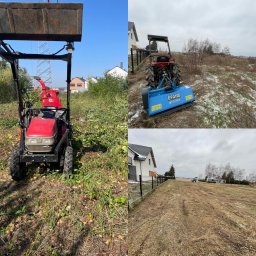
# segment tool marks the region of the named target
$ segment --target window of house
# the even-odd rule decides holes
[[[71,83],[70,86],[74,86],[76,85]]]
[[[77,87],[82,87],[82,83],[77,83]]]
[[[133,34],[131,32],[131,39],[133,39]]]
[[[149,158],[149,160],[149,166],[151,163]]]

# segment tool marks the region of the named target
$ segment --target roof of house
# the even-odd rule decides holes
[[[155,158],[154,156],[152,147],[142,146],[143,145],[130,144],[129,142],[128,147],[128,148],[136,154],[145,158],[144,160],[145,160],[147,156],[151,153],[154,165],[155,168],[156,166]]]
[[[128,31],[131,31],[133,28],[134,32],[136,41],[140,41],[138,39],[138,36],[136,30],[135,23],[133,22],[128,21]]]
[[[84,82],[87,81],[82,77],[76,77],[72,78],[72,80],[76,78],[77,78]]]
[[[128,72],[122,68],[118,66],[116,66],[110,70],[106,72],[108,75],[113,75],[111,76],[119,77],[117,76],[125,78],[128,74]]]

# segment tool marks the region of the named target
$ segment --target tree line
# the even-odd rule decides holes
[[[205,171],[205,180],[207,180],[207,178],[221,179],[225,181],[226,183],[231,184],[243,184],[248,185],[250,181],[251,182],[255,182],[256,180],[256,175],[252,173],[249,176],[245,177],[245,170],[240,168],[231,166],[229,162],[224,166],[217,166],[213,164],[210,163],[206,166]]]
[[[0,60],[0,103],[5,103],[10,102],[14,100],[16,100],[16,95],[17,95],[15,86],[12,75],[11,69],[7,62],[4,60]],[[25,68],[19,68],[19,75],[21,88],[23,92],[28,89],[32,87],[32,82]]]
[[[183,52],[188,53],[195,53],[201,55],[205,54],[212,55],[216,54],[225,55],[230,55],[230,50],[228,46],[226,46],[222,47],[220,43],[210,41],[209,39],[201,40],[201,41],[194,39],[190,38],[183,48]]]

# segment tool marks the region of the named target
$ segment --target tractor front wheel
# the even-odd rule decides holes
[[[20,154],[19,149],[14,149],[12,152],[11,158],[10,161],[10,174],[13,180],[18,181],[20,181],[25,178],[25,174],[26,164],[20,162]]]
[[[67,146],[65,151],[64,160],[63,173],[68,174],[69,174],[69,175],[73,173],[74,164],[73,163],[73,148],[71,146]]]

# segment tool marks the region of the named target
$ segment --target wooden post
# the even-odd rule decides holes
[[[152,191],[154,187],[153,182],[153,175],[152,178]]]

